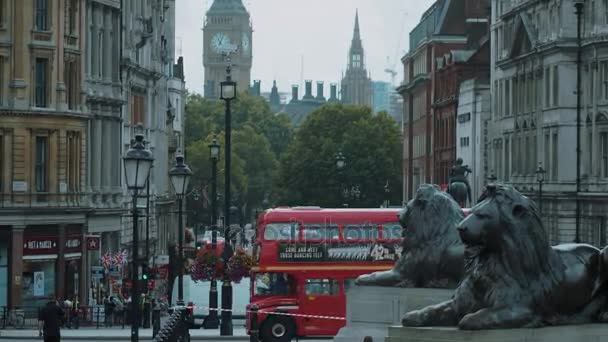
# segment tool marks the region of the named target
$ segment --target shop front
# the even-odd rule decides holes
[[[21,280],[21,299],[23,307],[40,307],[50,300],[57,299],[62,301],[68,299],[73,301],[80,298],[81,279],[83,272],[82,247],[82,234],[79,228],[59,227],[55,229],[48,227],[42,228],[25,228],[23,243],[23,262]]]

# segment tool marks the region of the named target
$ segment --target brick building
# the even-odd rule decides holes
[[[404,70],[404,79],[398,90],[404,100],[404,118],[403,129],[404,145],[403,154],[404,199],[410,198],[418,186],[423,183],[446,183],[449,169],[455,158],[455,122],[458,105],[457,100],[459,83],[465,79],[460,65],[473,55],[478,46],[470,43],[480,41],[487,30],[479,27],[487,25],[487,9],[489,4],[488,0],[468,0],[464,1],[438,0],[423,14],[419,23],[410,33],[410,44],[409,51],[402,59]]]

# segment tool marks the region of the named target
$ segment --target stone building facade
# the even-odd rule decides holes
[[[602,246],[606,244],[606,222],[608,179],[608,44],[605,39],[608,35],[608,4],[603,1],[586,1],[582,18],[582,66],[580,150],[580,193],[576,188],[576,135],[577,20],[573,1],[561,0],[539,1],[503,1],[493,0],[492,6],[492,125],[488,128],[491,139],[488,143],[489,163],[500,181],[513,185],[537,200],[538,185],[535,171],[540,164],[547,172],[544,177],[542,209],[545,227],[553,242],[571,242],[576,240]],[[576,226],[576,199],[580,205],[578,230]]]
[[[163,0],[146,2],[128,1],[123,9],[122,24],[124,28],[121,65],[123,116],[121,156],[130,148],[130,143],[136,133],[143,133],[148,146],[155,158],[149,181],[149,188],[143,191],[138,206],[141,210],[138,226],[140,230],[139,255],[153,267],[166,265],[168,249],[177,239],[178,222],[176,200],[167,174],[175,162],[176,153],[183,151],[183,115],[185,95],[185,85],[182,60],[175,62],[175,0]],[[132,205],[131,194],[123,183],[123,209],[130,209],[123,212],[120,242],[122,250],[128,250],[131,256],[133,224],[130,212]],[[157,259],[163,259],[163,265],[155,265]],[[148,244],[144,243],[148,236]],[[153,256],[162,258],[149,258]]]
[[[486,31],[477,24],[487,24],[487,0],[468,0],[464,1],[446,0],[438,0],[423,14],[419,23],[410,33],[409,51],[402,59],[404,70],[404,80],[397,90],[404,99],[403,140],[404,200],[410,198],[421,183],[433,183],[446,184],[451,164],[455,160],[456,144],[455,140],[457,103],[459,83],[468,77],[457,78],[460,67],[442,67],[449,65],[448,61],[455,56],[460,64],[466,55],[470,55],[477,49],[472,47],[471,42],[479,42]],[[447,57],[446,64],[442,61]]]
[[[86,47],[84,0],[30,1],[0,1],[0,257],[0,306],[39,306],[50,298],[59,297],[80,298],[81,302],[86,302],[87,292],[87,254],[83,241],[87,231],[88,199],[86,195],[89,182],[87,165],[89,125],[82,85],[85,80],[83,58]]]

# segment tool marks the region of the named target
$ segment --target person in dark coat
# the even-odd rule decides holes
[[[44,338],[44,342],[56,342],[60,341],[60,329],[61,321],[65,314],[64,310],[59,306],[56,300],[52,301],[49,301],[44,307],[40,309],[39,314],[39,329],[40,333]]]

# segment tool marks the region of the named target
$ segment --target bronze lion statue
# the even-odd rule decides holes
[[[402,320],[403,326],[455,326],[467,330],[534,327],[563,324],[576,324],[606,320],[607,279],[606,270],[608,263],[607,251],[585,244],[565,244],[551,247],[534,203],[511,187],[496,185],[489,185],[484,199],[473,208],[471,214],[459,224],[458,231],[466,249],[467,262],[464,278],[451,299],[445,302],[407,313]]]
[[[438,186],[430,184],[423,184],[418,188],[415,197],[399,212],[399,220],[403,230],[402,255],[391,270],[376,272],[358,277],[356,281],[356,285],[366,285],[437,288],[455,288],[461,280],[464,273],[464,247],[458,235],[456,227],[464,217],[462,210],[449,194],[442,191]]]

